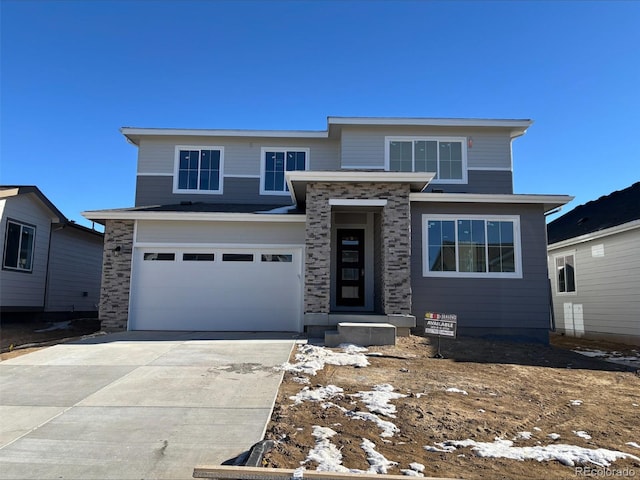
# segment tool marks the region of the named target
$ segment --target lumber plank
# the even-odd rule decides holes
[[[201,466],[196,466],[193,473],[193,478],[217,479],[222,480],[228,479],[233,480],[290,480],[294,479],[335,480],[407,480],[408,476],[400,475],[366,474],[351,473],[323,472],[308,470],[302,471],[291,469],[232,466],[215,466],[203,465]],[[451,478],[437,477],[421,477],[425,480],[456,480]]]

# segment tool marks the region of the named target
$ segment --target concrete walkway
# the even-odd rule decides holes
[[[5,479],[191,479],[195,464],[219,464],[244,452],[254,443],[262,439],[282,376],[274,367],[287,361],[295,342],[294,336],[261,334],[223,334],[180,332],[126,332],[47,348],[0,363],[0,478]]]

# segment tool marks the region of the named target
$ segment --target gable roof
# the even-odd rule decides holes
[[[620,190],[581,205],[551,222],[547,225],[548,243],[553,244],[568,239],[610,228],[640,219],[640,181],[625,189]]]
[[[9,198],[14,196],[31,194],[34,197],[47,209],[51,212],[54,223],[68,223],[69,221],[55,205],[40,191],[38,187],[31,185],[0,185],[0,198]]]
[[[95,234],[103,238],[104,234],[95,230],[78,224],[74,221],[69,219],[43,194],[37,186],[31,185],[0,185],[0,199],[5,199],[20,195],[30,195],[38,201],[44,208],[50,212],[52,223],[61,224],[65,227],[71,227],[83,232]]]

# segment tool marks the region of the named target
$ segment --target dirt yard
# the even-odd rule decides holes
[[[59,343],[68,339],[75,338],[94,333],[100,330],[100,320],[94,319],[83,319],[63,320],[54,322],[44,321],[36,322],[14,321],[0,321],[0,360],[3,360],[28,353],[42,347]]]
[[[276,447],[264,457],[264,467],[316,469],[324,459],[347,468],[410,475],[421,471],[426,476],[478,479],[564,479],[597,474],[625,473],[629,476],[640,475],[640,378],[634,369],[573,353],[571,349],[616,349],[622,355],[639,357],[640,348],[554,337],[552,347],[465,339],[442,341],[443,359],[435,359],[435,340],[413,336],[399,339],[396,347],[371,347],[364,354],[370,366],[326,365],[314,375],[286,371],[266,437],[277,441]],[[386,405],[366,404],[364,399],[385,384],[391,384],[393,392],[407,396],[389,400]],[[372,413],[398,428],[392,435],[382,433],[384,424],[366,417]],[[608,454],[596,449],[605,449],[632,455],[625,458],[602,460]],[[301,364],[294,351],[290,362]],[[528,455],[548,460],[519,459]],[[290,398],[303,392],[297,404]],[[334,433],[313,426],[329,427]],[[466,445],[454,442],[466,440]]]

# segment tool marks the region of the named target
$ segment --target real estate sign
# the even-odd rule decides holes
[[[427,312],[424,317],[425,319],[425,335],[434,335],[453,338],[456,338],[457,322],[457,315],[453,314]]]

